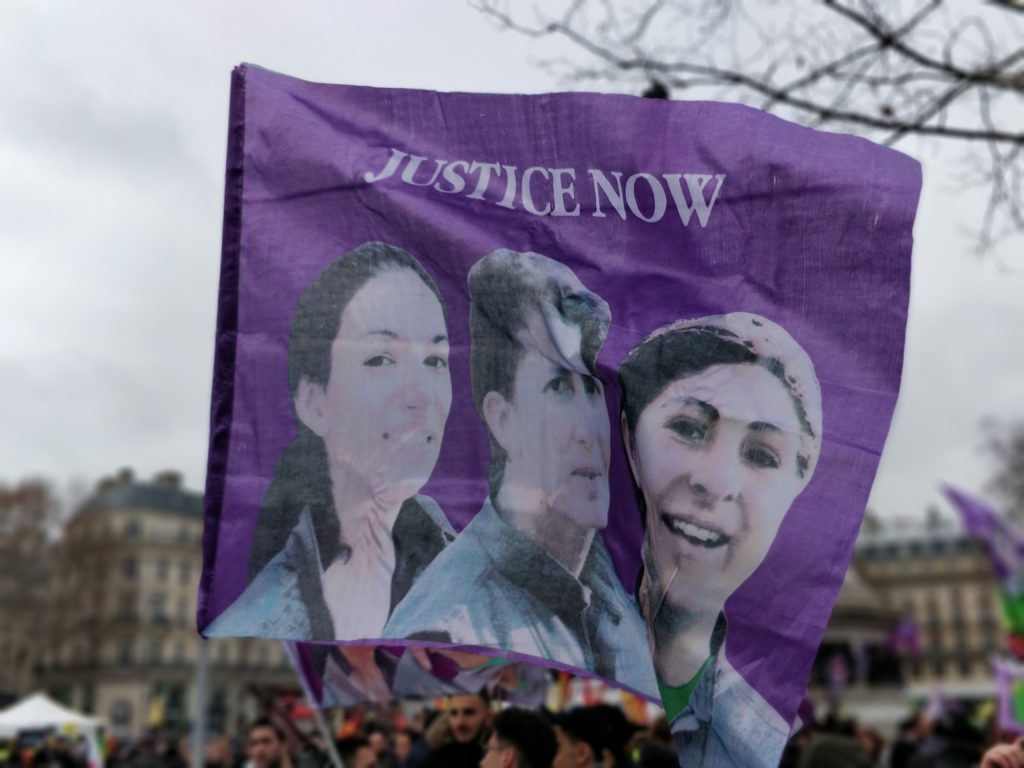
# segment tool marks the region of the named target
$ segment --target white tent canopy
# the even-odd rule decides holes
[[[40,691],[30,695],[0,712],[0,736],[11,736],[20,731],[49,728],[63,728],[71,726],[80,731],[93,731],[104,723],[100,720],[75,711],[58,704]]]

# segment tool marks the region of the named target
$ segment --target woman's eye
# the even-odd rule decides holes
[[[686,418],[680,418],[669,422],[668,427],[681,437],[688,441],[702,443],[707,439],[708,430],[705,424]]]
[[[376,355],[365,360],[363,364],[367,367],[380,367],[388,365],[393,365],[395,362],[391,356],[384,354]]]
[[[431,355],[424,360],[424,364],[429,367],[440,369],[448,369],[448,361],[444,358],[438,355]]]
[[[744,459],[751,465],[759,468],[772,469],[778,468],[781,462],[775,451],[764,445],[753,445],[744,448]]]

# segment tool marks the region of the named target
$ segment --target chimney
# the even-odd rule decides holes
[[[182,477],[180,472],[172,470],[165,470],[154,474],[152,481],[152,485],[165,489],[176,490],[181,488],[182,481]]]

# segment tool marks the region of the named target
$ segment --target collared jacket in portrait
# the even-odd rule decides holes
[[[634,601],[625,593],[600,536],[595,536],[578,580],[523,533],[504,522],[489,499],[454,542],[427,569],[392,614],[385,628],[385,638],[409,638],[471,646],[489,646],[594,672],[648,696],[658,697],[645,627]]]
[[[754,690],[729,662],[723,647],[713,658],[713,662],[705,671],[691,695],[688,705],[670,723],[679,764],[688,768],[776,768],[788,738],[790,729],[780,714]]]
[[[206,636],[247,636],[297,640],[328,640],[357,638],[337,638],[323,594],[320,578],[324,570],[310,509],[306,507],[300,515],[284,546],[247,586],[241,596],[203,631]],[[424,570],[454,537],[454,532],[438,504],[428,496],[418,495],[403,504],[392,530],[396,554],[395,570],[392,577],[391,604],[393,610]]]

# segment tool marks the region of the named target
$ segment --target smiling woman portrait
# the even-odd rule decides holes
[[[762,564],[793,502],[811,479],[821,448],[822,410],[819,384],[810,358],[786,331],[766,318],[744,312],[682,321],[657,330],[630,352],[619,371],[623,392],[622,429],[646,527],[643,551],[644,575],[640,589],[640,607],[649,626],[658,683],[683,765],[775,766],[788,735],[789,725],[728,663],[725,602]]]
[[[288,353],[289,389],[298,424],[298,435],[283,452],[263,501],[254,534],[246,591],[204,631],[208,635],[254,635],[299,640],[354,640],[379,636],[389,615],[419,574],[455,535],[435,501],[419,494],[437,462],[452,398],[446,313],[438,287],[410,254],[384,243],[366,243],[325,267],[302,295],[293,318]]]

